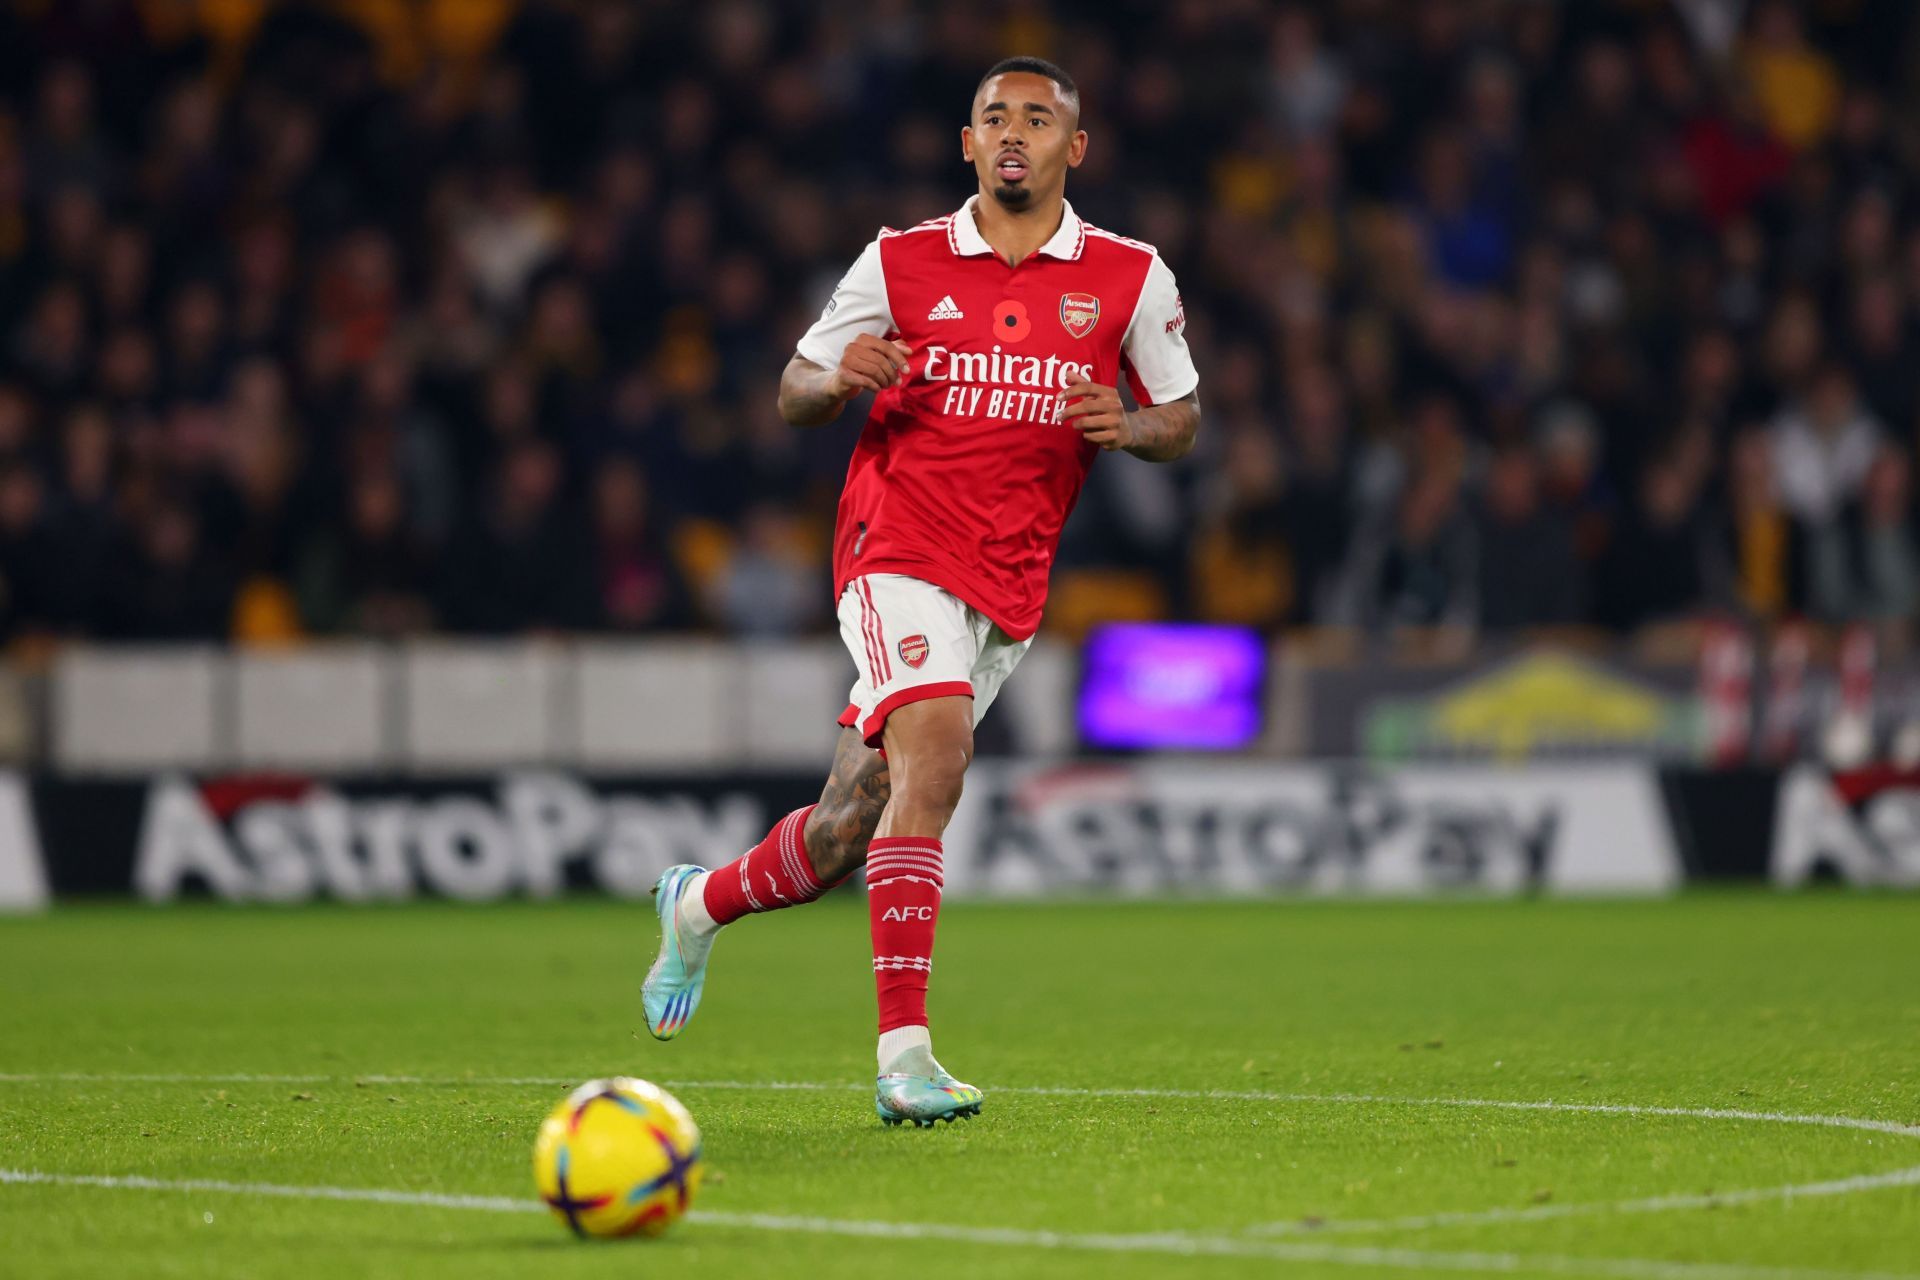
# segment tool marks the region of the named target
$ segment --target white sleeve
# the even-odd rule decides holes
[[[800,356],[826,369],[838,367],[846,348],[860,333],[883,337],[896,330],[888,301],[878,239],[870,243],[839,283],[820,316],[799,341],[796,350]]]
[[[1143,404],[1162,404],[1186,396],[1197,388],[1199,379],[1184,337],[1186,319],[1174,275],[1158,254],[1154,255],[1129,327],[1123,339],[1123,355],[1132,372],[1136,397],[1144,395]]]

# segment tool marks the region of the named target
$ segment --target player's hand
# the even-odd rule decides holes
[[[1080,431],[1086,440],[1108,451],[1125,449],[1134,442],[1133,426],[1115,387],[1084,381],[1070,385],[1061,393],[1065,406],[1062,412],[1062,420]]]
[[[828,391],[843,402],[869,390],[878,392],[905,379],[908,360],[914,352],[907,344],[861,333],[848,345],[837,368],[832,373]]]

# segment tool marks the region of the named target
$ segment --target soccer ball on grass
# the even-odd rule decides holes
[[[700,1131],[686,1108],[662,1088],[642,1080],[620,1077],[590,1081],[574,1090],[541,1124],[534,1150],[534,1175],[541,1197],[578,1236],[607,1238],[637,1234],[658,1236],[686,1212],[703,1175]]]

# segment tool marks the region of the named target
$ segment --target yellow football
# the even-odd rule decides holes
[[[578,1236],[607,1238],[640,1234],[658,1236],[686,1212],[703,1175],[700,1131],[686,1108],[662,1088],[642,1080],[618,1077],[588,1082],[572,1092],[541,1124],[534,1150],[534,1174],[540,1196]]]

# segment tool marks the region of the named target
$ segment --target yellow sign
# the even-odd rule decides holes
[[[1426,740],[1441,749],[1489,752],[1502,760],[1522,758],[1539,746],[1647,744],[1667,737],[1672,728],[1673,708],[1668,698],[1604,670],[1562,654],[1539,653],[1524,656],[1451,692],[1435,696],[1425,707]]]

